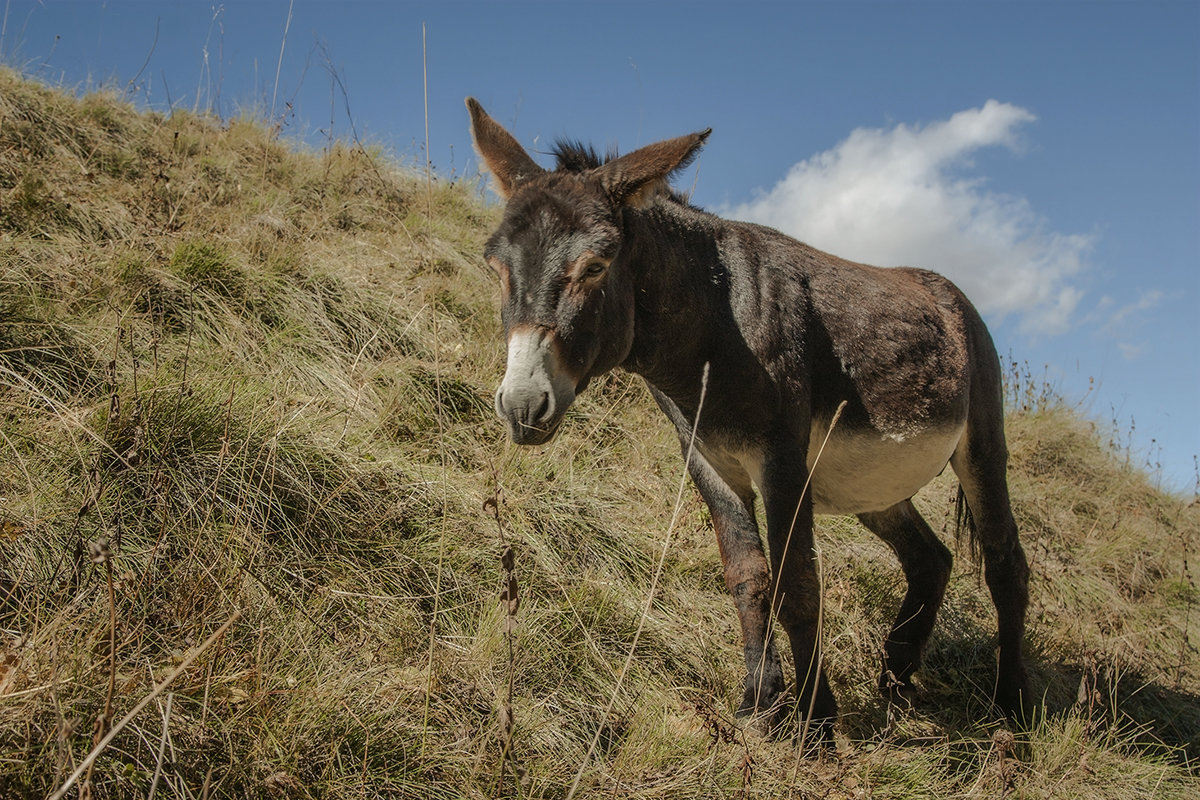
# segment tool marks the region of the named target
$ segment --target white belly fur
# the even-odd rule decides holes
[[[811,434],[808,467],[812,476],[810,488],[814,502],[814,512],[824,514],[852,514],[882,510],[911,497],[943,470],[960,440],[966,424],[951,427],[927,430],[899,439],[874,433],[835,430],[817,462],[817,453],[826,434],[826,427],[814,425]]]

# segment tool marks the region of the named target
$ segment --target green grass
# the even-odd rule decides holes
[[[256,121],[140,113],[111,95],[72,96],[0,71],[0,797],[46,797],[59,788],[107,731],[191,655],[196,659],[118,733],[83,780],[92,796],[223,797],[564,798],[580,772],[580,797],[699,798],[1195,797],[1200,736],[1200,597],[1189,565],[1200,542],[1198,506],[1160,491],[1086,419],[1014,369],[1009,425],[1013,500],[1034,573],[1028,639],[1033,684],[1045,693],[1047,714],[1027,731],[1008,731],[986,707],[993,675],[994,615],[978,570],[962,551],[928,655],[917,708],[892,713],[873,690],[882,640],[901,594],[899,569],[886,547],[848,518],[820,519],[827,666],[843,711],[836,748],[814,755],[731,723],[743,676],[738,627],[704,505],[689,485],[670,528],[682,467],[674,438],[638,380],[619,373],[594,382],[551,445],[529,451],[508,445],[490,407],[503,366],[494,284],[478,253],[497,216],[471,185],[426,181],[362,146],[334,143],[318,154],[287,145]],[[916,498],[932,525],[951,539],[954,482],[946,475]],[[514,547],[519,606],[512,629],[501,597],[503,544]],[[511,749],[506,757],[500,709],[512,707]],[[666,539],[664,567],[644,621],[647,596]],[[237,614],[229,632],[201,653],[196,648]],[[619,676],[636,636],[629,674]]]

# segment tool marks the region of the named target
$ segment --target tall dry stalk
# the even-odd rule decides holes
[[[222,637],[225,633],[241,616],[243,612],[239,608],[232,615],[198,647],[186,656],[172,672],[158,684],[117,723],[108,732],[93,748],[76,769],[48,800],[60,800],[75,782],[92,767],[96,759],[119,733],[151,702],[169,686],[204,652]]]
[[[292,19],[294,6],[294,0],[289,0],[289,6],[287,15],[278,58],[271,103],[270,118],[274,120],[277,96],[283,59],[288,33]]]
[[[624,663],[618,677],[608,704],[596,727],[596,731],[582,760],[568,792],[566,800],[571,800],[577,791],[584,772],[598,744],[604,728],[619,695],[622,684],[631,666],[635,652],[655,597],[675,528],[679,518],[688,477],[687,466],[691,461],[694,450],[697,429],[701,416],[707,391],[710,365],[706,361],[701,378],[701,390],[695,418],[693,422],[671,519],[665,532],[663,546],[647,593],[647,597]]]
[[[520,589],[516,571],[516,554],[505,533],[500,511],[503,501],[498,479],[494,477],[495,481],[492,495],[483,504],[484,511],[489,513],[495,522],[501,551],[502,585],[499,595],[503,610],[502,630],[507,649],[506,680],[506,696],[498,712],[498,723],[501,751],[498,763],[495,796],[499,797],[503,789],[505,765],[511,767],[516,788],[519,795],[522,789],[522,770],[513,755],[513,736],[515,724],[514,706],[515,656],[515,633],[520,602]]]
[[[427,747],[431,697],[434,692],[436,639],[445,556],[446,523],[449,512],[449,469],[445,442],[446,422],[444,416],[441,353],[441,327],[436,310],[432,316],[435,402],[441,474],[441,519],[434,593],[434,603],[430,619],[426,682],[422,726],[421,753],[423,758]],[[425,145],[426,254],[426,264],[432,264],[434,259],[432,166],[429,153],[428,81],[426,28],[422,23],[422,55]]]

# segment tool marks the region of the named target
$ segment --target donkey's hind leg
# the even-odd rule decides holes
[[[973,414],[969,421],[966,438],[951,460],[967,503],[973,550],[977,550],[983,561],[985,578],[997,611],[998,627],[998,668],[994,701],[1009,718],[1024,719],[1031,703],[1022,653],[1028,595],[1029,569],[1011,509],[1006,476],[1007,451],[998,415],[990,421]]]
[[[952,555],[917,511],[909,499],[882,511],[860,514],[858,519],[892,548],[900,562],[907,581],[907,591],[884,647],[883,668],[879,678],[879,690],[893,700],[912,697],[911,676],[919,666],[922,652],[932,630],[937,612],[942,602],[952,566]]]

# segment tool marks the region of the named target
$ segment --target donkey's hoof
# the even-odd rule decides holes
[[[765,676],[757,680],[752,677],[747,677],[741,704],[735,714],[738,718],[753,717],[776,712],[789,702],[788,693],[780,676]]]
[[[1023,683],[1008,687],[998,687],[994,702],[996,706],[1010,722],[1018,726],[1027,727],[1032,723],[1036,713],[1036,705],[1027,685]]]
[[[900,708],[907,709],[915,705],[919,692],[912,682],[910,677],[903,679],[897,678],[892,671],[886,669],[879,675],[878,688],[881,694],[888,700],[890,704]]]
[[[836,747],[835,732],[835,725],[836,719],[832,717],[813,718],[806,720],[802,719],[798,720],[795,736],[795,741],[800,748],[802,754],[817,750],[825,751]]]
[[[746,698],[735,713],[735,717],[744,728],[754,729],[766,736],[777,737],[781,735],[793,714],[794,704],[785,693],[779,692],[768,704],[763,697],[756,706],[752,698]]]

